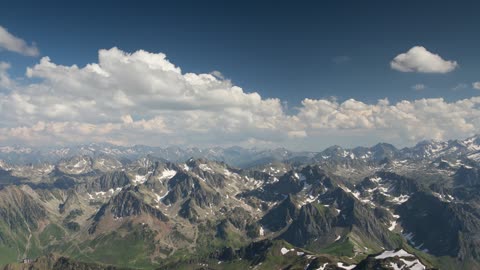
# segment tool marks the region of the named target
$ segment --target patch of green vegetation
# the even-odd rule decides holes
[[[5,223],[0,225],[0,245],[9,248],[16,250],[17,253],[21,255],[26,250],[26,246],[28,242],[30,232],[25,231],[23,227],[13,227],[10,230]]]
[[[170,237],[173,240],[180,241],[184,241],[190,243],[194,242],[193,241],[193,240],[189,238],[177,230],[172,230]]]
[[[400,246],[401,246],[404,240],[402,236],[396,233],[393,233],[389,236],[392,241],[396,243]]]
[[[31,237],[30,241],[30,245],[27,253],[27,257],[30,258],[36,258],[41,256],[44,255],[43,252],[44,251],[41,247],[40,242],[37,237]]]
[[[230,247],[234,249],[237,249],[244,246],[249,243],[248,239],[241,235],[233,226],[212,221],[208,221],[198,225],[198,237],[196,240],[196,247],[199,247],[194,251],[186,249],[177,250],[162,262],[161,269],[196,269],[199,267],[199,263],[208,264],[208,267],[212,269],[246,269],[249,263],[241,260],[230,262],[223,262],[218,265],[218,261],[206,262],[211,254],[225,247]]]
[[[41,233],[40,232],[39,238],[41,246],[45,246],[49,245],[53,241],[58,241],[62,240],[65,235],[65,231],[59,226],[55,224],[51,224],[47,225]]]
[[[198,269],[202,267],[205,267],[209,269],[216,270],[221,270],[225,269],[234,270],[242,270],[249,269],[251,265],[248,261],[241,260],[237,260],[230,262],[220,262],[216,260],[212,259],[204,258],[204,259],[197,261],[188,260],[180,261],[175,262],[162,265],[159,269],[166,270],[191,270]]]
[[[24,228],[14,227],[10,229],[6,223],[0,223],[0,265],[8,263],[16,262],[24,256],[28,258],[35,258],[42,255],[42,247],[41,249],[39,241],[35,235],[30,236],[30,232],[22,230]]]
[[[307,262],[306,258],[303,256],[299,256],[296,252],[305,252],[304,250],[294,246],[287,242],[283,240],[275,240],[272,245],[268,250],[265,255],[264,261],[257,262],[256,269],[288,269],[297,270],[304,269]],[[282,247],[291,251],[284,254],[281,253]]]
[[[192,261],[196,255],[197,254],[192,254],[192,252],[188,250],[184,249],[180,249],[176,251],[171,255],[164,260],[162,262],[162,267],[168,265],[172,266],[173,265],[177,265],[185,264],[185,261],[189,260]]]
[[[354,246],[351,242],[350,240],[346,239],[344,240],[338,241],[333,243],[325,248],[321,249],[319,253],[324,253],[339,256],[343,256],[352,257],[354,254]]]
[[[245,228],[247,236],[251,238],[255,238],[260,236],[260,232],[259,234],[260,229],[260,225],[258,223],[254,222],[247,224]]]
[[[15,248],[8,247],[6,246],[0,245],[0,265],[4,265],[9,263],[16,262],[17,260],[17,252]]]
[[[98,237],[93,240],[82,243],[81,248],[84,251],[83,254],[74,255],[75,258],[81,260],[86,260],[89,262],[100,262],[106,264],[143,269],[152,269],[159,266],[149,258],[155,252],[154,235],[150,230],[136,227],[131,232],[123,236],[117,231]]]
[[[232,228],[228,226],[224,227],[222,226],[218,227],[218,225],[213,222],[207,222],[204,224],[199,224],[198,229],[199,230],[198,237],[196,242],[196,246],[202,248],[196,252],[201,257],[206,256],[210,253],[220,248],[225,247],[239,248],[244,245],[248,243],[248,240]]]
[[[263,260],[259,261],[251,261],[244,258],[242,259],[238,258],[231,261],[220,261],[217,259],[213,259],[208,255],[199,255],[199,253],[193,254],[187,250],[177,251],[163,262],[159,269],[189,270],[194,269],[205,268],[218,270],[223,269],[242,270],[251,268],[268,270],[271,269],[292,269],[299,270],[303,269],[307,263],[305,257],[299,256],[296,251],[302,251],[302,250],[293,246],[287,242],[282,240],[275,240],[270,248],[266,252]],[[296,249],[285,254],[280,253],[282,248],[291,249]]]
[[[10,230],[7,224],[0,222],[0,245],[3,245],[10,246],[13,241],[11,238],[10,234]]]
[[[324,205],[320,204],[317,202],[312,202],[314,203],[310,203],[320,212],[318,213],[324,213],[328,210]]]

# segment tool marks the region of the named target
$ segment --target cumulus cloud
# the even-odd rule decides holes
[[[280,130],[295,131],[294,124],[286,121],[289,116],[285,115],[279,99],[264,99],[257,93],[247,93],[241,88],[222,78],[219,73],[209,74],[182,73],[181,69],[167,60],[163,53],[151,53],[141,50],[130,54],[115,48],[99,51],[99,61],[82,67],[57,65],[49,57],[43,57],[38,64],[27,69],[26,74],[28,78],[34,78],[40,82],[12,88],[8,95],[0,96],[0,111],[3,117],[0,121],[1,126],[22,126],[22,131],[41,122],[49,124],[41,131],[49,133],[56,130],[63,133],[73,131],[67,128],[58,128],[58,123],[69,123],[64,126],[69,127],[70,123],[87,123],[96,129],[109,129],[112,137],[122,138],[130,143],[156,143],[167,142],[158,139],[154,134],[161,134],[170,141],[208,141],[212,132],[217,137],[228,137],[233,139],[254,137],[258,139],[278,139],[290,136]],[[140,133],[145,134],[144,141],[135,141],[135,138],[141,138]],[[30,137],[28,132],[16,138]],[[72,140],[77,140],[79,136],[72,136]]]
[[[0,50],[5,50],[18,53],[27,56],[39,56],[39,51],[35,44],[28,45],[27,42],[20,38],[15,36],[9,32],[6,28],[0,26]]]
[[[480,97],[474,97],[469,99],[460,100],[456,102],[450,103],[441,98],[431,99],[423,99],[411,101],[401,101],[395,104],[390,104],[388,100],[380,100],[375,104],[368,104],[351,99],[341,103],[324,100],[318,100],[304,99],[298,117],[307,123],[307,133],[313,131],[317,133],[321,130],[349,130],[369,134],[376,133],[381,134],[385,138],[390,138],[399,143],[411,142],[423,139],[439,139],[463,137],[480,132]]]
[[[413,90],[420,91],[426,89],[426,85],[422,84],[416,84],[411,87]]]
[[[27,69],[26,76],[35,80],[15,81],[8,76],[9,65],[5,63],[0,64],[0,84],[6,91],[0,91],[0,144],[23,143],[36,145],[96,142],[108,142],[125,145],[141,144],[154,145],[193,145],[197,146],[216,145],[302,145],[309,149],[324,147],[331,142],[323,141],[326,137],[355,136],[357,142],[373,137],[402,145],[422,139],[442,139],[467,136],[480,132],[480,96],[449,103],[442,99],[423,99],[392,104],[386,99],[370,104],[352,99],[341,102],[334,99],[304,99],[294,113],[288,113],[281,100],[274,98],[264,98],[254,92],[250,93],[224,79],[219,72],[200,74],[186,73],[169,61],[164,54],[141,51],[127,53],[117,48],[100,50],[98,63],[92,63],[83,67],[58,65],[48,57],[42,58],[39,63]]]
[[[445,60],[437,54],[432,53],[425,48],[421,46],[416,46],[411,48],[408,52],[397,55],[390,63],[391,68],[403,72],[408,72],[431,73],[447,73],[452,71],[458,67],[457,61],[449,61]]]
[[[475,89],[480,90],[480,82],[474,82],[473,84],[472,82],[472,87]]]

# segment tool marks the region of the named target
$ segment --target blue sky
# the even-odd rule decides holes
[[[304,99],[336,101],[341,104],[350,98],[368,105],[377,104],[377,100],[387,98],[392,105],[404,100],[412,102],[423,99],[441,98],[448,104],[478,96],[480,90],[474,89],[473,83],[480,81],[479,67],[480,61],[478,32],[480,3],[473,1],[307,1],[284,3],[276,1],[155,1],[141,1],[137,4],[110,2],[65,4],[61,2],[37,1],[5,1],[0,11],[0,25],[30,45],[34,42],[40,53],[32,57],[6,50],[0,50],[0,61],[10,63],[9,77],[17,82],[17,89],[0,89],[7,95],[17,90],[29,96],[26,90],[18,89],[33,83],[49,82],[52,89],[51,78],[42,73],[28,77],[24,75],[27,68],[39,63],[41,57],[47,56],[57,65],[84,67],[87,63],[99,63],[98,50],[116,47],[123,52],[133,53],[140,49],[153,53],[164,53],[169,61],[181,69],[182,73],[202,73],[221,72],[223,80],[230,80],[232,85],[241,87],[245,93],[257,92],[262,99],[277,98],[282,105],[283,114],[296,115]],[[411,138],[382,135],[387,127],[383,126],[373,137],[370,124],[367,133],[360,132],[357,126],[348,135],[344,135],[351,125],[334,125],[346,138],[337,140],[338,136],[332,129],[319,131],[311,126],[304,128],[294,127],[292,132],[307,131],[303,139],[278,139],[272,144],[296,147],[324,146],[331,144],[367,144],[377,140],[391,141],[401,145],[411,143],[418,139],[445,139],[470,135],[478,132],[477,122],[468,122],[475,115],[454,111],[470,126],[457,133],[437,127],[442,132],[430,136],[427,131]],[[457,63],[449,72],[402,72],[391,67],[391,61],[398,55],[407,52],[415,46],[423,46],[429,53],[438,55],[443,60]],[[99,124],[107,120],[39,118],[34,112],[31,122],[17,120],[19,115],[0,123],[1,127],[32,126],[39,121],[52,122],[66,121]],[[224,144],[243,144],[247,141],[265,143],[266,135],[228,133],[223,134],[237,140],[226,140]],[[170,144],[214,144],[219,140],[212,134],[198,141],[192,140],[192,133],[180,141],[168,140]],[[154,119],[156,113],[133,110],[130,114],[134,121]],[[114,138],[111,142],[134,143],[126,134],[124,139]],[[405,123],[404,134],[414,128]],[[146,144],[156,144],[152,140],[146,139]],[[78,137],[78,143],[88,139]],[[4,139],[5,143],[11,143],[12,139]]]

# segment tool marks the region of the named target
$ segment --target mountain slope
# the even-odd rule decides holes
[[[91,145],[58,151],[51,149],[47,152],[12,148],[1,157],[10,157],[7,162],[0,162],[0,265],[57,254],[50,262],[55,263],[62,257],[68,258],[59,264],[69,267],[100,267],[104,265],[146,269],[200,268],[221,269],[242,269],[250,267],[258,269],[286,268],[291,269],[370,269],[408,269],[417,267],[451,269],[476,269],[480,264],[480,183],[480,165],[475,155],[480,150],[478,136],[463,140],[440,142],[422,142],[411,148],[399,149],[384,143],[369,147],[346,149],[336,146],[317,153],[293,152],[282,149],[270,150],[231,148],[194,149],[134,147],[116,147],[108,145]],[[385,252],[394,254],[401,248],[410,255],[376,258]],[[232,160],[250,163],[249,168],[238,168],[228,163]],[[36,164],[23,164],[27,156],[36,157]]]

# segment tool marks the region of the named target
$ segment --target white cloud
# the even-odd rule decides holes
[[[213,133],[219,137],[229,137],[236,140],[253,137],[261,140],[287,138],[287,131],[295,131],[294,127],[287,127],[288,123],[279,99],[264,99],[257,93],[247,93],[227,80],[222,79],[218,72],[214,75],[206,74],[182,73],[181,69],[167,60],[164,54],[149,53],[141,50],[131,54],[113,48],[99,51],[99,62],[90,64],[84,67],[56,65],[49,57],[43,57],[37,65],[27,69],[27,77],[36,79],[41,82],[12,88],[8,95],[0,96],[0,113],[4,116],[0,120],[0,126],[13,126],[32,127],[40,122],[49,123],[65,123],[65,127],[72,123],[87,123],[99,129],[110,128],[112,137],[124,137],[130,143],[139,143],[156,144],[166,142],[158,139],[154,134],[172,134],[168,140],[199,141],[207,141],[212,139],[209,133]],[[136,133],[144,133],[143,142],[135,142]],[[66,132],[72,129],[51,129],[43,129],[43,133],[55,130]],[[73,136],[71,140],[77,140],[79,136]]]
[[[425,48],[421,46],[416,46],[411,48],[408,52],[397,55],[390,63],[391,68],[403,72],[409,72],[432,73],[447,73],[452,71],[458,67],[457,61],[449,61],[445,60],[437,54],[431,53]]]
[[[416,84],[411,87],[413,90],[420,91],[426,89],[426,85],[422,84]]]
[[[0,90],[4,89],[8,89],[12,87],[13,87],[13,82],[10,78],[7,72],[10,67],[10,65],[9,63],[0,61]]]
[[[35,44],[28,45],[24,40],[15,36],[10,33],[9,33],[7,29],[1,26],[0,27],[0,50],[5,50],[14,52],[27,56],[37,56],[39,55],[39,51]]]
[[[26,70],[27,77],[36,79],[28,83],[11,79],[6,72],[9,66],[4,63],[0,65],[0,86],[7,90],[0,93],[0,144],[19,143],[43,145],[57,143],[109,142],[117,144],[178,145],[194,145],[198,146],[215,145],[301,145],[306,149],[320,149],[343,138],[345,142],[357,144],[375,139],[404,145],[422,139],[445,139],[469,136],[480,131],[480,96],[449,103],[442,99],[423,99],[392,104],[386,99],[370,104],[352,99],[341,102],[331,99],[304,99],[295,113],[288,113],[281,100],[263,98],[257,93],[249,93],[220,76],[221,73],[203,74],[185,73],[169,61],[164,54],[139,51],[130,54],[115,48],[99,51],[99,61],[82,67],[57,65],[47,57],[42,58],[38,64]]]
[[[457,91],[468,88],[467,84],[463,83],[461,83],[457,84],[454,88],[453,86],[452,90]]]
[[[402,101],[392,105],[386,100],[381,100],[376,104],[367,104],[351,99],[342,103],[332,102],[325,100],[316,100],[304,99],[298,116],[307,126],[307,135],[311,132],[318,133],[323,130],[345,130],[362,134],[362,136],[374,135],[399,144],[403,144],[423,139],[440,139],[464,137],[480,132],[480,96],[449,103],[442,99],[423,99],[412,101]]]
[[[472,87],[475,89],[480,90],[480,82],[474,82],[473,84],[472,82]]]

